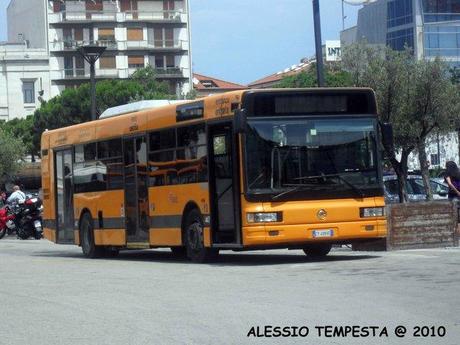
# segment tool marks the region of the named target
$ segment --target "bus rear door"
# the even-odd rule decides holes
[[[127,247],[136,248],[149,248],[149,211],[148,188],[147,163],[147,148],[145,136],[138,136],[123,139],[124,165],[125,209],[125,223],[127,238]]]

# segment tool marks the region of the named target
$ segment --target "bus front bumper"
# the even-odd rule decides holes
[[[386,220],[366,220],[364,221],[334,223],[308,224],[283,225],[279,224],[275,225],[265,224],[260,225],[243,227],[243,246],[267,246],[274,245],[301,246],[302,244],[323,243],[350,243],[386,237],[387,231]]]

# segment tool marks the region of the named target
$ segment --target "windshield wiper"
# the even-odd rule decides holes
[[[288,190],[282,192],[273,196],[272,199],[272,200],[276,200],[282,196],[283,196],[287,194],[301,190],[308,189],[304,187],[308,186],[306,185],[299,185],[295,187]]]
[[[320,178],[337,177],[339,180],[343,182],[353,190],[362,198],[365,196],[363,191],[359,188],[347,180],[339,174],[335,174],[325,174],[314,176],[307,176],[295,178],[294,180],[302,180]]]

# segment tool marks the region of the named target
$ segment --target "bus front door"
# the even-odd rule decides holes
[[[55,168],[56,218],[56,243],[74,243],[74,231],[73,198],[73,187],[72,174],[73,170],[72,163],[72,149],[66,149],[55,152]]]
[[[208,128],[209,142],[208,148],[209,154],[210,174],[209,179],[211,207],[211,219],[212,237],[213,245],[217,247],[228,245],[232,246],[240,243],[238,195],[238,167],[235,150],[236,143],[233,139],[232,123],[228,122],[223,123],[210,124]]]
[[[133,137],[124,139],[123,143],[124,161],[124,171],[125,201],[124,205],[125,209],[125,227],[126,231],[127,247],[134,248],[149,248],[149,213],[148,190],[147,159],[147,150],[146,139],[143,135],[139,137]]]

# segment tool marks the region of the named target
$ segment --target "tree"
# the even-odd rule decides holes
[[[283,78],[276,87],[285,88],[306,88],[317,87],[316,64],[312,64],[310,68],[297,74],[289,76]],[[343,87],[352,86],[351,74],[345,70],[341,69],[339,65],[327,64],[325,70],[325,78],[326,86],[331,87]]]
[[[447,131],[453,128],[454,119],[458,116],[455,110],[458,96],[449,102],[446,97],[453,97],[455,92],[445,66],[438,60],[432,62],[423,60],[417,61],[408,48],[403,51],[394,51],[387,47],[371,47],[363,43],[348,47],[344,50],[343,59],[344,68],[350,71],[354,86],[370,87],[375,90],[379,109],[379,117],[382,122],[388,122],[393,125],[395,144],[400,156],[398,161],[396,152],[390,148],[385,147],[386,154],[398,178],[399,188],[399,195],[401,202],[407,201],[406,183],[408,168],[408,157],[417,147],[421,154],[422,168],[423,174],[426,175],[425,182],[429,191],[428,174],[428,168],[426,164],[425,142],[429,134],[436,128]]]
[[[30,155],[33,163],[39,152],[36,149],[33,144],[33,117],[34,116],[30,115],[25,118],[16,118],[7,122],[0,124],[0,127],[7,133],[21,140],[23,143],[25,153]]]
[[[431,61],[417,61],[414,67],[414,72],[412,76],[414,87],[414,94],[408,99],[407,110],[407,114],[413,125],[416,132],[416,143],[419,156],[419,161],[424,184],[428,199],[432,199],[432,192],[429,178],[428,161],[426,153],[426,145],[427,137],[436,129],[441,133],[446,133],[454,130],[456,121],[460,110],[459,95],[458,90],[452,83],[447,72],[447,66],[438,59]]]
[[[65,89],[60,95],[42,103],[41,107],[35,111],[33,119],[34,129],[33,141],[32,145],[35,150],[39,150],[41,135],[46,128],[50,130],[80,123],[90,121],[91,117],[90,106],[90,85],[87,83],[75,88]],[[175,99],[174,95],[169,94],[169,87],[167,83],[158,81],[155,77],[155,72],[152,67],[148,66],[138,70],[128,79],[117,80],[119,79],[106,80],[98,82],[96,88],[96,107],[99,115],[108,108],[140,100],[149,99]]]
[[[0,128],[0,179],[3,181],[17,173],[21,166],[21,162],[24,153],[24,149],[22,141],[18,138]]]

